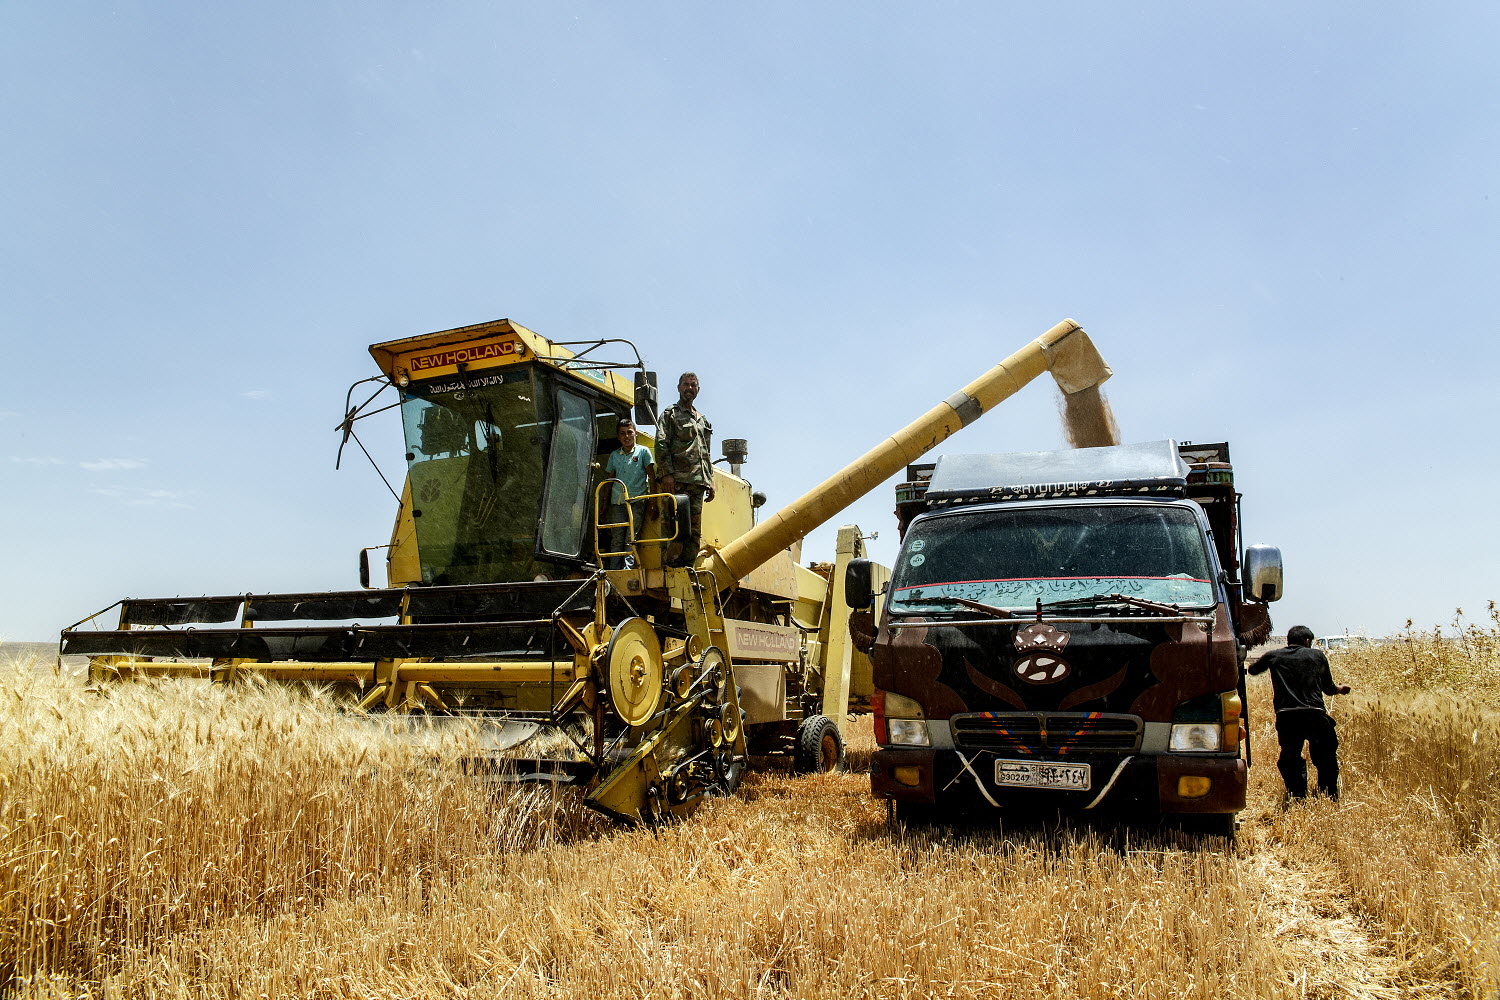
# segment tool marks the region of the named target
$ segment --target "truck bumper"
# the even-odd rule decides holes
[[[1043,762],[1091,764],[1091,788],[1081,791],[1026,788],[995,784],[995,753],[923,748],[878,749],[872,759],[872,792],[876,797],[918,804],[949,803],[981,809],[1004,809],[1022,812],[1058,809],[1071,812],[1158,811],[1164,814],[1239,812],[1245,805],[1247,772],[1243,758],[1225,755],[1148,754],[1037,759]]]

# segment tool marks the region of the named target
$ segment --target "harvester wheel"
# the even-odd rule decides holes
[[[613,632],[606,656],[610,698],[616,713],[628,726],[643,725],[655,712],[659,704],[664,671],[659,640],[651,624],[640,618],[631,618],[622,623]]]
[[[799,726],[794,754],[794,770],[799,773],[826,773],[834,770],[844,759],[844,747],[842,738],[834,721],[824,715],[814,715],[804,719]]]

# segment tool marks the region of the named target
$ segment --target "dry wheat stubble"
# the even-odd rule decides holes
[[[493,797],[442,769],[412,767],[400,748],[338,726],[324,704],[273,690],[228,697],[205,686],[129,685],[101,699],[42,676],[0,686],[0,936],[8,974],[33,975],[33,993],[178,996],[824,996],[1375,996],[1482,989],[1493,964],[1496,903],[1458,874],[1494,862],[1494,801],[1464,802],[1462,781],[1482,777],[1495,743],[1445,730],[1400,699],[1343,718],[1350,791],[1337,809],[1323,802],[1282,813],[1274,767],[1256,767],[1245,829],[1238,847],[1199,846],[1175,837],[1083,829],[890,831],[861,774],[753,776],[740,796],[711,804],[688,822],[655,831],[609,829],[565,799]],[[1423,747],[1462,759],[1442,767],[1421,763]],[[1400,753],[1399,780],[1380,753]],[[1259,748],[1275,741],[1262,726]]]

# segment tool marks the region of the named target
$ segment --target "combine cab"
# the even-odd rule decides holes
[[[634,410],[637,424],[656,425],[654,376],[642,363],[601,361],[608,348],[636,353],[625,341],[555,343],[503,320],[372,346],[378,391],[345,414],[345,441],[361,417],[385,408],[382,393],[394,388],[402,415],[407,473],[386,560],[386,587],[369,588],[368,551],[361,553],[362,589],[344,592],[124,600],[63,631],[62,653],[89,655],[96,680],[144,674],[194,676],[226,683],[247,672],[276,681],[317,683],[345,695],[351,710],[423,726],[476,725],[488,750],[507,751],[545,730],[563,734],[566,751],[533,758],[505,754],[506,776],[579,786],[590,805],[624,820],[654,820],[690,812],[705,795],[731,792],[751,754],[790,753],[803,770],[832,769],[842,757],[841,727],[849,711],[867,708],[873,693],[869,662],[852,643],[842,590],[847,564],[866,555],[858,527],[841,528],[835,561],[816,572],[799,564],[801,537],[1050,366],[1092,387],[1109,374],[1082,330],[1067,321],[764,523],[755,524],[760,498],[739,474],[744,442],[726,442],[732,469],[715,468],[715,499],[704,507],[703,546],[693,567],[667,567],[665,555],[677,536],[682,496],[649,495],[644,522],[611,520],[611,481],[601,472],[619,418]],[[97,623],[118,607],[118,624],[104,631]]]

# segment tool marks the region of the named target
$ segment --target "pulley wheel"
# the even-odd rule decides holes
[[[726,657],[717,646],[709,646],[697,663],[698,675],[707,675],[709,693],[706,701],[715,704],[722,700],[728,672]]]
[[[713,765],[716,777],[720,780],[723,794],[732,793],[735,783],[733,776],[734,758],[731,750],[725,749],[715,754],[713,758]]]
[[[719,707],[719,719],[724,738],[726,743],[733,743],[738,739],[742,714],[737,705],[725,702]]]
[[[614,629],[607,655],[609,693],[615,712],[622,721],[631,726],[643,725],[655,713],[660,699],[663,676],[660,642],[652,625],[641,618],[629,618]]]

